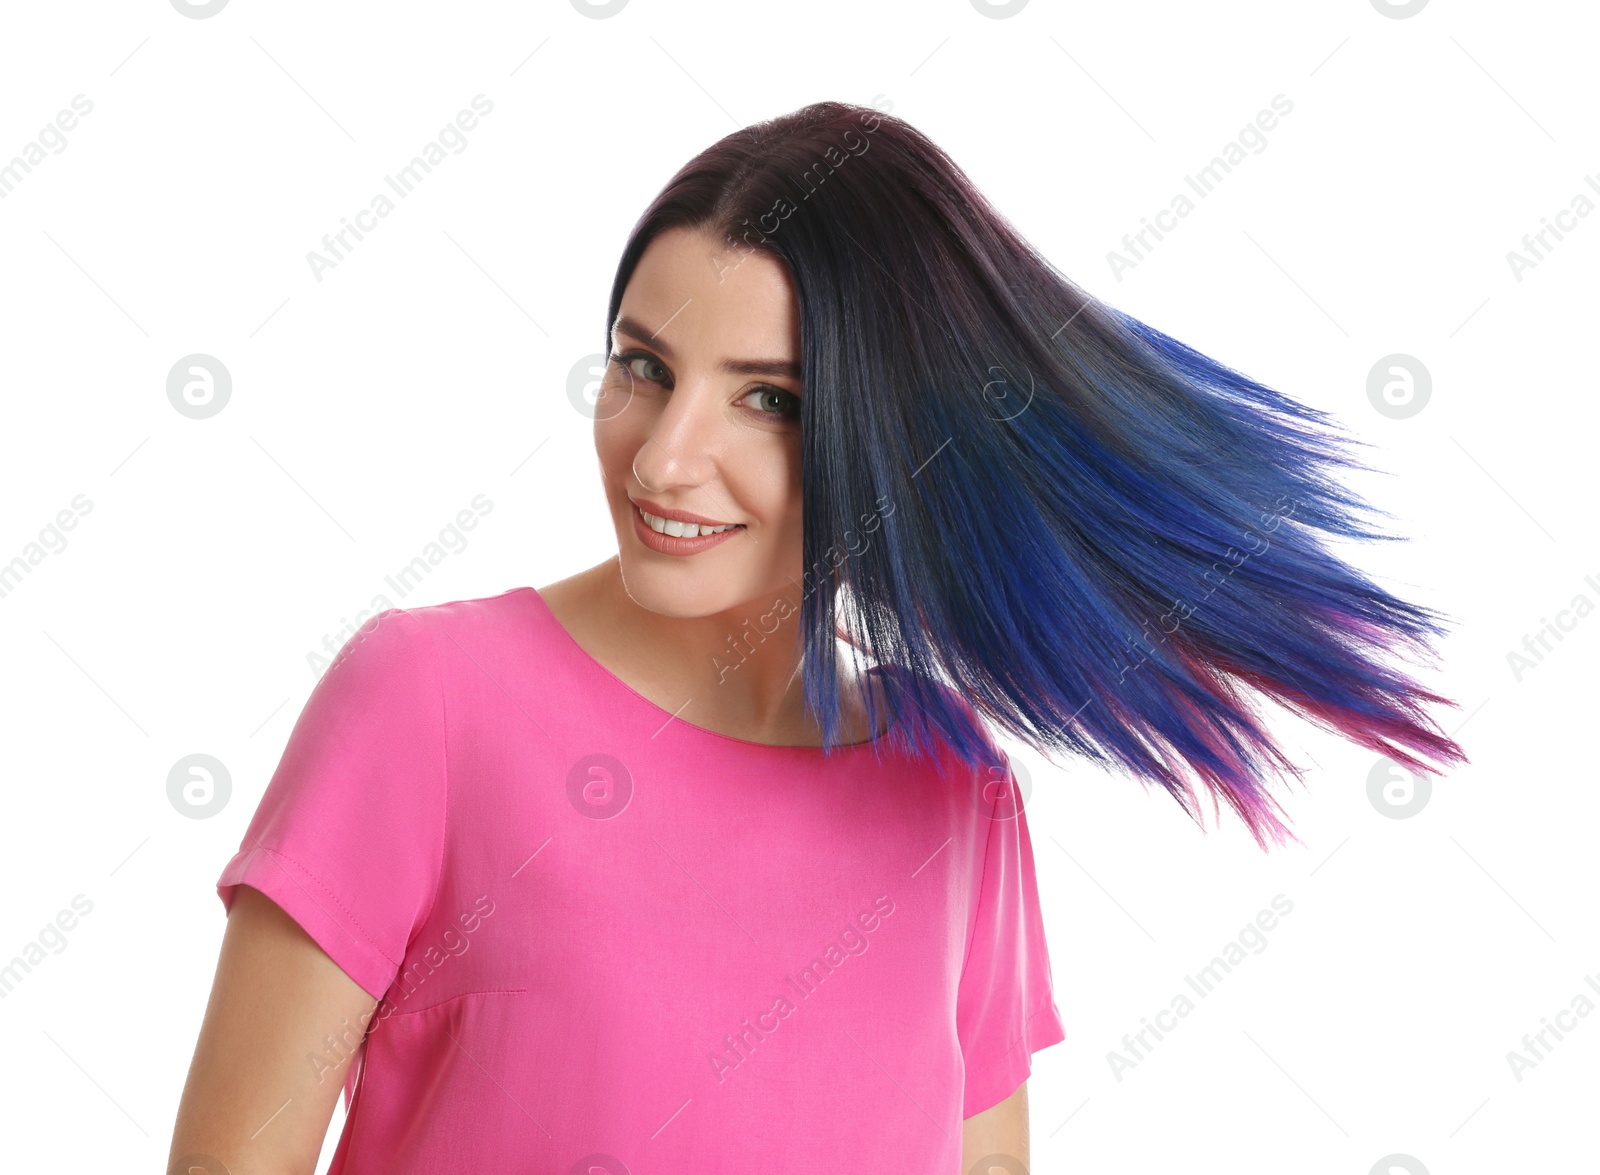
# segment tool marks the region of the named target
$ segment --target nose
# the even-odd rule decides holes
[[[665,406],[649,428],[633,462],[633,474],[648,493],[666,493],[674,489],[687,490],[705,485],[713,478],[721,431],[725,427],[714,388],[682,381],[666,399]]]

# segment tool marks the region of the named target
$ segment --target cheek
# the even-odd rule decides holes
[[[594,404],[593,436],[597,457],[608,475],[616,472],[618,461],[622,472],[628,472],[634,456],[644,443],[649,430],[643,410],[645,406],[636,394],[631,381],[614,365],[609,365],[600,387],[600,393]]]
[[[798,541],[803,509],[803,499],[798,442],[785,438],[779,443],[764,445],[744,463],[731,487],[752,512],[762,519],[771,532],[782,532]]]
[[[604,479],[609,486],[621,486],[629,474],[634,454],[638,452],[639,440],[632,435],[633,430],[626,420],[627,412],[618,417],[609,419],[597,418],[594,427],[594,440],[596,456]]]

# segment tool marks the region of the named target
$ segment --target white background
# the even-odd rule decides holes
[[[1423,682],[1461,704],[1434,714],[1471,756],[1410,819],[1387,817],[1367,796],[1374,755],[1283,714],[1275,721],[1307,784],[1278,789],[1304,844],[1263,854],[1230,814],[1209,834],[1133,780],[1012,749],[1034,780],[1029,812],[1066,1042],[1036,1054],[1031,1087],[1035,1170],[1366,1173],[1397,1152],[1432,1174],[1594,1168],[1600,1014],[1586,1018],[1518,1081],[1506,1057],[1600,974],[1595,918],[1593,721],[1599,616],[1586,615],[1520,680],[1507,656],[1579,595],[1600,604],[1593,507],[1595,269],[1600,216],[1588,216],[1518,281],[1506,256],[1598,177],[1591,6],[1435,2],[1404,20],[1349,2],[1085,5],[1034,0],[1009,19],[985,17],[966,0],[731,5],[635,0],[606,20],[557,1],[436,6],[232,2],[208,20],[145,3],[8,6],[0,36],[0,162],[18,152],[81,93],[94,108],[1,202],[0,563],[17,556],[80,493],[93,509],[0,603],[5,763],[0,961],[20,952],[79,893],[94,909],[0,1003],[0,1108],[8,1168],[161,1170],[225,921],[212,882],[238,841],[315,678],[306,660],[479,493],[494,509],[404,605],[482,596],[566,577],[614,551],[585,419],[566,398],[568,372],[603,345],[605,299],[626,232],[675,168],[732,129],[826,97],[868,104],[877,95],[948,150],[1023,233],[1089,292],[1343,421],[1370,444],[1376,474],[1353,480],[1412,540],[1348,551],[1388,587],[1455,620]],[[495,109],[392,215],[318,282],[305,259],[480,92]],[[1280,892],[1294,908],[1213,994],[1119,1081],[1107,1058]],[[1145,260],[1118,278],[1106,259],[1280,93],[1294,110]],[[227,365],[233,396],[212,419],[185,418],[166,399],[168,369],[196,351]],[[234,795],[218,816],[195,821],[167,800],[168,769],[198,751],[227,765]],[[1368,402],[1367,372],[1392,352],[1415,356],[1433,378],[1425,410],[1394,420]]]

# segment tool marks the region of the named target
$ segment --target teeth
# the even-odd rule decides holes
[[[658,533],[664,533],[670,536],[690,538],[719,533],[734,528],[734,525],[706,526],[667,519],[650,514],[641,508],[639,512],[647,524]]]

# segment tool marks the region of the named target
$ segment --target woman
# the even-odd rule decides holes
[[[1430,695],[1377,656],[1438,634],[1434,614],[1394,598],[1323,549],[1318,533],[1373,538],[1333,474],[1352,463],[1324,418],[1087,296],[1049,268],[925,136],[874,109],[824,102],[729,135],[682,168],[643,215],[623,253],[607,311],[607,370],[593,406],[596,453],[619,544],[617,557],[546,588],[384,613],[350,639],[309,700],[240,847],[217,881],[230,921],[171,1150],[179,1162],[311,1171],[341,1083],[350,1101],[333,1171],[1023,1171],[1031,1053],[1065,1038],[1053,996],[1025,814],[990,724],[1044,752],[1071,750],[1159,782],[1198,819],[1196,782],[1235,810],[1262,844],[1290,836],[1265,785],[1269,768],[1291,769],[1238,691],[1245,684],[1407,766],[1465,758],[1419,711]]]

